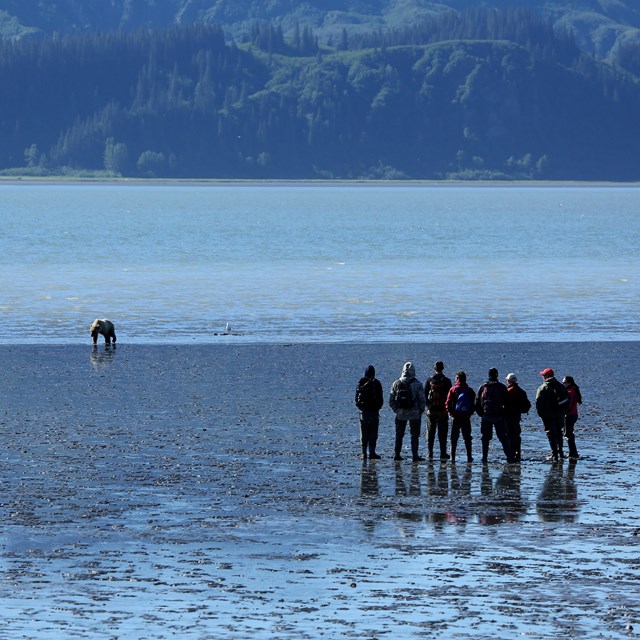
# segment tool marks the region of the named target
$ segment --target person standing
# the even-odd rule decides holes
[[[479,387],[476,397],[476,411],[481,418],[482,453],[482,462],[486,463],[488,459],[489,444],[493,436],[494,428],[508,462],[513,462],[509,440],[506,427],[505,415],[507,400],[507,387],[498,380],[499,374],[495,367],[488,370],[488,379]]]
[[[513,373],[509,373],[506,377],[507,387],[506,424],[512,455],[515,462],[521,462],[521,414],[530,412],[531,404],[525,391],[518,385],[517,376]]]
[[[563,460],[563,437],[564,417],[569,405],[569,396],[566,387],[556,379],[553,369],[546,368],[539,373],[543,376],[543,382],[538,388],[536,394],[536,410],[542,421],[547,435],[552,453],[552,461]]]
[[[366,369],[362,378],[358,381],[355,394],[355,403],[360,412],[360,428],[362,452],[362,459],[367,460],[367,451],[370,459],[381,459],[376,452],[379,426],[379,412],[384,403],[382,386],[375,376],[375,368],[370,364]]]
[[[448,412],[452,417],[451,434],[451,461],[454,462],[456,458],[457,443],[461,432],[464,440],[467,456],[467,462],[473,462],[472,451],[472,440],[471,417],[475,411],[475,392],[468,385],[465,371],[456,372],[455,383],[448,392],[446,403],[446,408]]]
[[[425,460],[418,454],[421,423],[421,417],[426,407],[424,388],[421,381],[416,378],[414,365],[408,361],[403,367],[401,376],[392,385],[389,398],[389,405],[396,415],[395,420],[395,453],[394,460],[399,461],[403,460],[401,455],[403,440],[408,422],[410,427],[411,447],[413,462]]]
[[[567,390],[569,398],[568,408],[564,420],[564,436],[567,441],[569,449],[569,460],[577,460],[579,457],[575,441],[574,427],[578,419],[578,404],[582,404],[582,398],[580,388],[575,382],[572,376],[566,375],[562,381]]]
[[[451,380],[443,374],[444,364],[441,360],[434,363],[435,374],[425,383],[425,393],[427,408],[428,434],[427,433],[429,458],[433,458],[435,438],[437,432],[440,450],[440,460],[446,460],[450,457],[447,453],[448,427],[448,413],[446,407],[447,396],[452,386]]]

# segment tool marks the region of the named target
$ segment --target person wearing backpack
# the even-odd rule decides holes
[[[497,368],[490,368],[488,374],[488,379],[480,386],[476,395],[476,411],[481,418],[482,456],[482,462],[486,463],[488,459],[489,444],[493,436],[494,428],[508,462],[514,462],[512,454],[506,426],[505,415],[508,398],[506,386],[498,380],[499,374]]]
[[[410,428],[412,458],[415,463],[425,459],[418,454],[421,425],[421,417],[426,407],[426,402],[423,384],[415,377],[415,367],[410,361],[403,366],[402,375],[392,385],[389,398],[389,405],[396,415],[395,420],[395,451],[394,460],[399,461],[403,460],[401,454],[406,427],[408,421]]]
[[[473,462],[472,451],[472,440],[471,417],[475,411],[475,392],[468,385],[465,371],[458,371],[455,377],[455,383],[448,392],[446,403],[446,408],[448,412],[452,417],[451,434],[451,461],[455,463],[457,444],[460,433],[462,433],[466,450],[468,463]]]
[[[357,383],[355,395],[355,403],[360,412],[360,428],[362,452],[362,459],[367,460],[367,451],[369,459],[381,459],[376,452],[379,426],[379,412],[383,405],[383,392],[381,382],[375,378],[375,368],[370,364],[366,369],[363,376]]]
[[[575,441],[574,427],[578,419],[578,404],[582,404],[582,398],[580,389],[572,376],[566,375],[562,381],[567,390],[569,398],[568,408],[564,420],[564,436],[569,447],[569,461],[576,461],[579,457]]]
[[[523,413],[528,413],[531,407],[531,404],[525,391],[518,385],[517,376],[513,373],[509,373],[506,378],[508,397],[506,408],[506,420],[507,432],[511,448],[511,452],[515,462],[521,462],[521,417]]]
[[[441,360],[434,363],[435,374],[425,383],[425,394],[427,406],[427,414],[428,430],[427,434],[429,458],[433,459],[433,454],[436,432],[438,436],[441,460],[447,460],[451,457],[447,454],[448,424],[448,414],[446,406],[447,397],[452,385],[451,380],[443,374],[444,364]]]
[[[563,435],[564,419],[566,411],[569,407],[569,396],[566,387],[556,379],[553,369],[547,367],[539,373],[543,376],[543,382],[536,391],[536,410],[542,421],[547,435],[552,453],[552,460],[556,462],[564,458],[563,449]]]

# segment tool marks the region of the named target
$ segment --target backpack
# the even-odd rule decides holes
[[[427,401],[430,409],[445,411],[445,406],[447,390],[443,379],[439,378],[431,378],[429,385],[429,389]]]
[[[455,410],[456,414],[471,414],[473,411],[473,403],[471,393],[467,390],[463,390],[458,394],[455,406]]]
[[[395,396],[396,406],[401,409],[407,409],[412,408],[414,403],[410,385],[399,380],[396,389]]]
[[[357,386],[356,393],[356,406],[361,410],[368,410],[372,411],[377,410],[376,395],[376,388],[373,379],[366,379],[364,382],[360,381]]]
[[[482,393],[481,400],[483,414],[489,416],[495,416],[502,415],[503,411],[503,407],[501,389],[500,385],[497,383],[489,383],[485,385]]]

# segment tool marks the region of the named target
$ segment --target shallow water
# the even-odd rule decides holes
[[[10,638],[319,638],[323,637],[628,638],[640,628],[638,591],[640,530],[637,457],[640,437],[634,399],[640,343],[608,344],[334,345],[140,346],[124,344],[116,348],[14,346],[1,348],[3,401],[0,429],[0,571],[0,635]],[[436,356],[444,358],[448,371],[464,367],[473,386],[479,386],[488,365],[516,371],[531,396],[543,363],[574,374],[586,396],[576,433],[582,458],[576,465],[547,463],[548,446],[537,417],[524,418],[524,464],[505,466],[494,440],[489,465],[392,462],[393,422],[387,407],[381,414],[380,461],[358,461],[357,418],[352,402],[355,383],[365,365],[373,361],[386,390],[410,353],[422,380]],[[613,406],[611,386],[601,384],[604,371],[619,393]],[[479,426],[474,422],[475,448],[479,458]]]
[[[640,268],[635,251],[640,241],[639,187],[337,186],[239,186],[13,185],[0,185],[0,280],[2,284],[0,336],[1,343],[86,343],[89,323],[98,316],[114,319],[121,339],[131,343],[291,342],[364,341],[509,341],[640,340]],[[221,337],[228,322],[238,335]]]

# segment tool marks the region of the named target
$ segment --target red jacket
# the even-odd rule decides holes
[[[457,383],[451,387],[448,393],[445,406],[449,414],[453,417],[471,416],[475,411],[475,391],[466,383]],[[462,413],[456,411],[456,406],[459,396],[462,392],[469,393],[470,412],[462,414]]]

